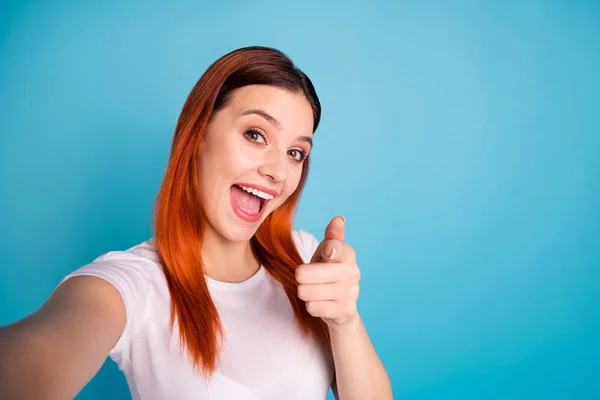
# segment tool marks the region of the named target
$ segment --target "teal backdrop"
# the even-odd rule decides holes
[[[296,227],[311,231],[321,240],[326,223],[338,213],[347,218],[347,241],[355,248],[363,275],[359,308],[374,344],[391,377],[397,399],[598,399],[600,394],[600,5],[597,1],[345,1],[161,2],[3,1],[0,12],[0,325],[7,325],[38,309],[65,275],[107,251],[125,249],[150,237],[150,210],[163,176],[176,119],[189,91],[211,62],[233,49],[251,44],[281,48],[312,78],[323,105],[323,121],[316,134],[311,174],[296,218]],[[77,399],[129,399],[125,379],[112,361],[108,361]]]

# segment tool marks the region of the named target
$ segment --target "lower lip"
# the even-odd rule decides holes
[[[238,206],[233,200],[233,196],[230,196],[230,203],[233,210],[236,215],[241,219],[247,222],[256,222],[260,220],[270,200],[266,200],[262,206],[260,211],[256,214],[249,214],[244,211],[240,208]]]

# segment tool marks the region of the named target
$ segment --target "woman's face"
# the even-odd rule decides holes
[[[310,104],[304,95],[273,86],[261,85],[249,85],[234,91],[227,105],[214,114],[205,134],[199,160],[199,179],[201,200],[211,229],[227,240],[234,242],[249,240],[267,216],[282,204],[297,189],[301,177],[303,160],[312,148],[313,111]]]

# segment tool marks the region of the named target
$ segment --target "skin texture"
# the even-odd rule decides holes
[[[239,282],[251,276],[259,267],[251,252],[249,241],[265,218],[285,201],[298,187],[302,171],[302,164],[298,162],[302,152],[308,153],[312,146],[302,138],[312,138],[313,118],[311,106],[303,95],[275,87],[263,85],[249,85],[236,90],[227,106],[215,114],[209,125],[201,148],[199,164],[200,197],[209,222],[202,251],[207,265],[207,275],[217,280]],[[234,213],[230,203],[230,187],[236,183],[254,184],[276,190],[279,194],[266,205],[266,210],[260,220],[252,223],[242,220]],[[277,124],[256,113],[247,113],[251,110],[259,110],[276,119]]]

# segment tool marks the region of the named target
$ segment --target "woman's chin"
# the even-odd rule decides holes
[[[233,215],[233,223],[226,223],[221,232],[223,237],[228,241],[233,242],[245,242],[250,240],[254,236],[260,225],[265,218],[261,218],[260,220],[253,223],[249,223],[241,220],[235,215]]]

